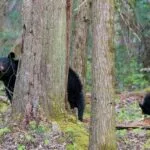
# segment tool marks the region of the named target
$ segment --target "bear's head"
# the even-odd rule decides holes
[[[15,60],[15,54],[12,52],[10,52],[7,57],[0,57],[0,80],[4,80],[9,78],[14,75],[16,75],[18,64],[18,60]]]

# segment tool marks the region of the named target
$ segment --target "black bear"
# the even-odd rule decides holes
[[[8,56],[9,57],[1,57],[0,60],[0,80],[3,81],[5,88],[6,94],[7,96],[10,101],[11,102],[13,94],[14,87],[15,83],[17,70],[18,64],[18,60],[13,59],[15,58],[15,54],[11,52]]]
[[[6,94],[11,103],[12,101],[12,100],[14,88],[16,77],[18,65],[18,60],[15,60],[15,55],[12,51],[8,56],[9,57],[1,57],[0,60],[0,80],[4,82]],[[68,99],[71,109],[75,108],[75,106],[78,110],[78,119],[81,121],[83,121],[84,103],[84,98],[82,89],[82,85],[80,80],[77,74],[70,68],[69,67],[68,82],[67,90],[68,94]]]
[[[76,108],[74,107],[78,108],[78,118],[81,122],[83,120],[84,104],[84,98],[82,90],[82,85],[80,80],[77,74],[70,68],[69,69],[68,80],[67,91],[68,95],[68,99],[71,109]]]
[[[150,115],[150,93],[148,94],[144,97],[144,99],[142,103],[139,103],[140,108],[142,109],[142,113],[145,114]]]

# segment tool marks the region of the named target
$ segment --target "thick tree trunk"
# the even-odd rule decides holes
[[[114,62],[113,58],[114,54],[113,43],[113,17],[114,5],[113,0],[94,0],[92,6],[93,32],[93,41],[92,64],[92,75],[93,81],[92,102],[91,123],[90,138],[90,142],[89,149],[92,150],[112,150],[116,149],[115,140],[115,131],[114,120],[115,122],[114,113],[114,95],[113,76],[113,72]]]
[[[65,91],[66,75],[65,71],[66,67],[66,2],[65,0],[59,1],[52,1],[46,0],[47,4],[45,5],[44,22],[45,24],[43,30],[43,50],[44,50],[42,54],[42,66],[47,67],[45,69],[42,67],[42,81],[43,93],[45,92],[44,96],[43,94],[44,104],[42,100],[41,102],[45,109],[43,109],[49,111],[47,114],[54,118],[59,117],[61,117],[65,110],[64,99],[65,101]]]
[[[62,117],[65,110],[64,104],[65,92],[65,82],[66,52],[66,0],[58,1],[54,1],[44,0],[44,3],[40,0],[35,1],[31,0],[24,0],[23,7],[23,22],[24,26],[23,45],[23,52],[20,65],[20,69],[18,72],[17,80],[15,88],[15,92],[13,104],[14,115],[19,114],[24,115],[28,120],[30,116],[36,117],[36,110],[40,100],[40,103],[46,115],[47,116],[52,117],[56,119],[57,116]],[[30,112],[28,114],[28,109]],[[32,110],[30,111],[30,107]]]
[[[71,63],[73,69],[78,73],[80,78],[83,85],[83,86],[85,85],[86,67],[87,48],[87,37],[88,33],[89,17],[89,0],[85,1],[81,0],[78,0],[78,2],[73,1],[75,2],[73,3],[77,3],[77,7],[73,10],[74,12],[74,27],[72,37],[73,39],[72,44]]]

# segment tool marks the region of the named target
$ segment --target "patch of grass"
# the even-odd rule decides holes
[[[121,138],[127,135],[127,130],[123,129],[125,130],[117,130],[116,132],[117,138]]]
[[[44,140],[44,145],[48,145],[49,144],[49,140],[47,139]]]
[[[26,150],[25,145],[19,144],[17,148],[17,150]]]
[[[76,150],[77,149],[77,145],[73,143],[74,144],[68,144],[66,147],[67,150]]]
[[[37,123],[34,121],[30,121],[29,126],[29,127],[31,130],[35,130],[37,127]]]
[[[12,131],[8,128],[6,126],[5,128],[1,128],[0,131],[0,137]]]
[[[7,111],[9,106],[8,104],[1,102],[0,103],[0,113],[3,113]]]
[[[61,128],[65,133],[66,139],[68,144],[67,145],[67,150],[76,150],[76,149],[80,150],[84,150],[88,149],[89,134],[87,130],[84,126],[84,124],[80,122],[75,122],[77,123],[68,121],[62,121],[64,122],[59,122],[59,124]]]
[[[150,148],[150,139],[148,139],[144,145],[144,150],[149,150]]]
[[[38,133],[44,133],[50,130],[49,126],[48,128],[44,123],[41,122],[38,126],[37,123],[35,121],[31,121],[29,124],[29,129],[33,130]]]
[[[133,130],[132,129],[133,133],[138,134],[142,133],[144,131],[142,129],[138,128]]]
[[[137,102],[134,102],[130,103],[126,105],[119,109],[119,111],[116,115],[116,117],[117,121],[122,122],[127,121],[131,121],[140,120],[138,119],[142,118],[142,114],[140,108],[138,106]]]
[[[34,137],[33,136],[29,134],[25,134],[25,138],[26,142],[34,142]]]

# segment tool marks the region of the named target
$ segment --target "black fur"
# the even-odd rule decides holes
[[[3,82],[5,86],[6,94],[11,103],[12,101],[12,100],[14,88],[16,77],[17,70],[18,66],[18,60],[15,60],[15,54],[11,52],[8,56],[9,57],[1,57],[0,60],[0,80],[3,81]],[[67,90],[68,94],[68,99],[70,106],[72,109],[76,107],[78,108],[78,118],[81,122],[83,120],[84,104],[84,98],[82,90],[82,85],[80,80],[77,74],[70,68],[69,67],[68,84]]]
[[[14,88],[16,77],[17,70],[18,64],[18,60],[14,60],[15,56],[14,53],[11,52],[8,56],[9,57],[1,57],[0,60],[0,80],[3,81],[4,85],[5,85],[5,89],[6,93],[7,96],[11,103],[12,99]]]
[[[142,110],[143,114],[145,114],[150,115],[150,93],[148,94],[144,97],[143,103],[139,103],[139,105]]]
[[[80,80],[76,73],[70,68],[69,67],[68,83],[67,91],[68,93],[68,100],[70,104],[70,106],[72,109],[76,107],[77,109],[78,107],[78,119],[82,121],[83,120],[84,104],[84,98],[82,90],[82,85]]]

